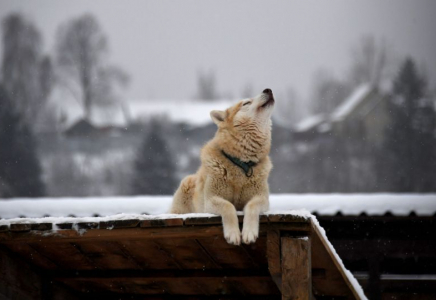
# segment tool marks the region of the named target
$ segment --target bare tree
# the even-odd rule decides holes
[[[42,42],[41,35],[34,25],[20,14],[15,13],[6,17],[3,21],[3,38],[2,77],[4,88],[14,101],[14,105],[17,110],[23,117],[23,121],[32,124],[38,123],[38,119],[41,113],[46,107],[47,100],[53,85],[52,76],[52,69],[49,56],[43,56],[41,52]]]
[[[313,94],[311,100],[311,112],[316,114],[321,113],[331,113],[347,96],[351,91],[351,87],[346,83],[336,78],[331,74],[324,70],[319,70],[315,75],[314,79],[314,83]]]
[[[349,72],[349,77],[351,81],[351,85],[354,87],[363,83],[371,83],[376,85],[391,75],[394,64],[393,62],[394,56],[386,41],[383,39],[377,41],[374,36],[368,35],[362,37],[358,43],[351,49],[351,57],[352,61]]]
[[[216,87],[216,79],[215,72],[211,71],[207,73],[205,72],[199,72],[197,76],[197,99],[204,100],[215,100],[219,98],[219,96]]]
[[[108,44],[107,39],[95,17],[89,14],[86,14],[78,18],[72,20],[62,26],[58,32],[57,61],[59,68],[60,79],[64,87],[67,87],[76,96],[83,106],[85,118],[90,120],[93,106],[109,105],[116,101],[115,88],[125,86],[128,82],[128,77],[120,68],[108,65]]]

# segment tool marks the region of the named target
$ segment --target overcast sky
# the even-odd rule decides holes
[[[436,1],[397,0],[391,1],[252,1],[219,1],[199,0],[195,1],[137,0],[122,1],[106,0],[81,1],[75,0],[0,0],[0,19],[11,12],[24,12],[43,33],[45,51],[53,53],[57,28],[61,23],[87,12],[94,13],[109,38],[111,61],[123,67],[133,79],[126,93],[127,99],[190,98],[195,94],[197,73],[201,70],[215,70],[220,91],[238,98],[246,85],[251,83],[256,93],[267,87],[272,88],[279,96],[292,86],[303,98],[309,96],[314,74],[319,68],[328,69],[342,78],[350,60],[350,47],[357,42],[362,35],[371,34],[378,38],[386,38],[398,55],[411,55],[425,66],[433,81],[436,76]]]

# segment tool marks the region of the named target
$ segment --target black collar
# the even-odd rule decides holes
[[[223,155],[228,159],[234,164],[242,169],[247,177],[251,177],[253,173],[253,167],[258,163],[252,162],[254,161],[244,162],[240,160],[241,159],[229,155],[225,152],[222,150]]]

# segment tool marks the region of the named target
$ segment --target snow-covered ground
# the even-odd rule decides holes
[[[358,215],[362,213],[369,215],[382,215],[388,212],[400,216],[408,215],[413,212],[420,216],[433,216],[436,212],[436,194],[272,194],[270,198],[270,210],[277,210],[284,211],[305,209],[313,213],[324,215],[334,215],[339,212],[345,215]],[[151,215],[164,214],[168,212],[172,198],[171,196],[130,196],[128,197],[100,197],[78,198],[48,198],[26,199],[8,199],[0,200],[0,218],[5,219],[24,217],[33,218],[40,218],[45,216],[56,217],[62,217],[73,216],[77,217],[108,216],[119,214],[147,214]],[[5,221],[0,220],[0,224]]]

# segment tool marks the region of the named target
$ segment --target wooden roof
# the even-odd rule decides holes
[[[253,245],[230,246],[223,237],[221,217],[181,219],[131,220],[57,224],[59,230],[53,232],[51,223],[23,224],[4,225],[0,227],[0,256],[14,258],[26,263],[38,274],[54,285],[59,285],[80,299],[178,299],[289,299],[298,289],[297,285],[309,287],[313,293],[314,298],[340,297],[340,299],[361,299],[324,238],[311,219],[295,215],[276,215],[260,215],[260,237]],[[306,276],[299,266],[300,262],[309,268]],[[303,254],[296,261],[294,256],[301,251],[306,251],[306,261]],[[0,286],[13,279],[0,278]],[[6,268],[2,263],[0,258],[0,268]]]

